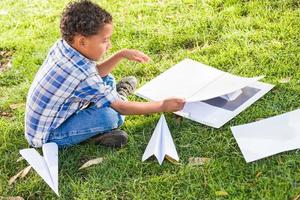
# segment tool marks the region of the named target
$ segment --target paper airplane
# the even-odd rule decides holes
[[[300,148],[300,109],[294,111],[283,114],[266,119],[260,121],[238,126],[231,127],[231,130],[246,161],[246,162],[250,162],[264,158],[278,153],[295,149]]]
[[[165,99],[169,97],[180,97],[185,98],[186,102],[183,110],[174,113],[176,114],[192,120],[215,128],[219,128],[236,116],[259,99],[275,86],[258,81],[263,77],[262,76],[249,78],[237,76],[217,69],[195,61],[190,59],[185,59],[145,84],[135,92],[136,95],[151,101],[157,101]]]
[[[179,159],[173,140],[166,121],[164,115],[162,114],[158,123],[147,146],[142,158],[142,161],[144,161],[153,155],[156,157],[160,165],[161,165],[165,157],[168,159],[179,161]]]
[[[42,156],[33,148],[23,149],[19,151],[22,156],[44,180],[57,195],[59,196],[58,189],[58,147],[56,143],[47,143],[42,146],[42,149],[44,157]]]

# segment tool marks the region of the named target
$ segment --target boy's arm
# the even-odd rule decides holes
[[[118,52],[105,61],[97,65],[97,68],[99,73],[101,77],[104,77],[108,75],[114,68],[123,58],[127,58],[128,60],[140,62],[147,62],[149,61],[149,57],[142,52],[135,50],[134,50],[125,49]]]
[[[110,58],[99,64],[97,66],[98,71],[101,77],[104,77],[108,75],[114,68],[123,58],[121,51],[119,52],[118,52],[112,56]]]
[[[175,112],[183,109],[184,103],[186,102],[182,99],[176,98],[170,98],[172,99],[167,99],[163,101],[153,102],[138,102],[120,101],[116,101],[111,103],[111,107],[123,115],[137,115],[154,113],[161,112]]]

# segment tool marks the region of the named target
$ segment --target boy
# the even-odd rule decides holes
[[[50,50],[46,59],[37,73],[29,90],[26,103],[25,124],[25,136],[30,145],[36,147],[40,147],[47,142],[55,142],[60,147],[65,147],[76,144],[91,138],[98,144],[114,147],[121,147],[127,143],[127,134],[123,131],[116,129],[124,123],[123,115],[140,114],[144,114],[158,112],[174,112],[182,109],[184,105],[184,99],[171,98],[160,102],[130,102],[126,101],[126,97],[134,92],[138,81],[133,77],[128,77],[123,79],[117,84],[110,73],[118,63],[125,58],[132,61],[143,62],[147,62],[150,58],[140,51],[124,49],[118,52],[107,60],[99,64],[95,63],[111,47],[110,40],[113,30],[112,16],[96,4],[86,0],[70,3],[65,9],[62,16],[60,26],[62,38],[55,43]]]

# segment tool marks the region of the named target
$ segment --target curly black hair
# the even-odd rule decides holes
[[[67,5],[62,14],[60,25],[61,34],[63,39],[69,43],[73,43],[73,39],[76,34],[80,34],[85,36],[89,36],[97,34],[100,28],[104,25],[108,23],[112,23],[112,17],[107,11],[103,9],[98,5],[88,0],[79,0],[81,1],[72,2]]]

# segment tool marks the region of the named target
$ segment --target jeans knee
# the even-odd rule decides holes
[[[107,108],[102,108],[103,114],[101,117],[104,121],[105,126],[112,126],[112,128],[117,128],[121,126],[124,122],[124,117],[117,112],[117,111],[110,107],[105,107]]]
[[[119,113],[119,118],[118,127],[122,126],[124,124],[125,120],[125,116],[124,115],[120,115]]]

